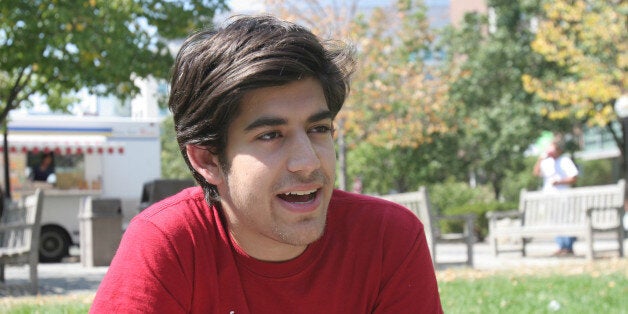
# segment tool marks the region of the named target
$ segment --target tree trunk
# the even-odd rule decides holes
[[[338,135],[337,141],[338,145],[338,160],[339,168],[338,181],[338,185],[339,189],[347,191],[347,186],[346,181],[347,177],[346,160],[346,145],[344,137],[344,119],[340,118],[342,119],[338,119],[338,125],[337,129]]]

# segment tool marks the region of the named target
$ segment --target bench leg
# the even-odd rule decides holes
[[[30,266],[30,278],[31,284],[30,291],[33,295],[37,295],[38,293],[38,283],[37,264]]]
[[[527,252],[526,247],[527,243],[531,240],[530,239],[521,237],[521,241],[522,245],[521,249],[522,257],[526,257],[527,256]]]
[[[473,268],[473,239],[469,237],[468,239],[467,237],[467,244],[466,242],[467,248],[467,265],[472,268]]]
[[[466,228],[465,228],[467,252],[467,260],[466,264],[470,267],[472,268],[473,266],[473,245],[475,241],[474,226],[474,219],[466,219]]]
[[[30,291],[33,295],[37,295],[39,291],[38,280],[38,254],[34,254],[32,252],[29,258],[29,267],[30,287]]]
[[[593,228],[589,227],[585,240],[586,242],[586,251],[585,255],[587,260],[593,260],[594,256],[594,252],[593,241],[594,239],[593,234]]]
[[[623,224],[620,223],[618,230],[618,242],[619,258],[624,257],[624,244],[623,246],[624,240],[624,236],[625,236]]]
[[[493,255],[494,256],[496,257],[498,255],[497,240],[495,236],[489,235],[489,241]]]

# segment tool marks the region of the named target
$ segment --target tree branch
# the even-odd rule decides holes
[[[622,134],[622,138],[620,138],[613,127],[611,122],[608,122],[605,126],[606,128],[611,134],[614,140],[622,155],[623,156],[625,156],[625,149],[623,143],[623,136],[626,136]],[[623,124],[622,126],[622,131],[623,129]]]

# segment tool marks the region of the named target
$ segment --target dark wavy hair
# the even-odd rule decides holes
[[[264,87],[279,86],[308,77],[316,78],[322,85],[328,107],[334,117],[341,108],[349,91],[349,78],[354,68],[353,50],[338,41],[321,41],[309,30],[299,25],[269,16],[239,16],[233,18],[222,28],[197,32],[186,39],[177,55],[172,73],[169,107],[173,114],[176,135],[180,150],[195,179],[203,189],[208,202],[219,202],[217,187],[209,183],[192,167],[186,152],[186,145],[195,145],[207,149],[213,154],[217,155],[222,166],[227,167],[225,152],[228,127],[238,114],[241,100],[247,92]]]

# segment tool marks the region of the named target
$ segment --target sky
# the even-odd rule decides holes
[[[251,13],[263,11],[264,7],[263,2],[258,0],[232,0],[227,3],[233,12],[246,13]]]
[[[253,13],[260,12],[264,10],[264,6],[262,1],[256,0],[231,0],[227,2],[231,8],[233,12],[242,13]],[[360,0],[358,6],[365,8],[370,8],[378,6],[384,6],[389,4],[394,0]],[[427,0],[426,3],[430,2],[437,3],[441,3],[443,2],[448,3],[449,0]]]

